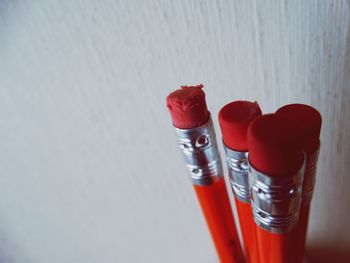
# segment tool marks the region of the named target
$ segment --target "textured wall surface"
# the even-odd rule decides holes
[[[0,262],[30,263],[165,262],[217,262],[216,256],[184,167],[165,105],[165,96],[180,85],[203,83],[206,87],[208,103],[217,126],[216,114],[222,105],[236,99],[258,100],[266,113],[284,104],[294,102],[311,103],[323,113],[322,145],[317,186],[312,209],[308,243],[311,251],[339,254],[350,247],[349,209],[350,147],[350,1],[286,1],[206,0],[194,1],[42,0],[33,1],[3,0],[0,4]]]

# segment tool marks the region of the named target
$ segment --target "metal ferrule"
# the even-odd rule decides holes
[[[248,152],[242,152],[233,150],[224,145],[224,147],[226,154],[226,160],[228,168],[230,183],[233,192],[236,198],[245,203],[250,203],[250,196],[249,175]]]
[[[303,164],[297,173],[291,176],[285,177],[271,177],[258,171],[250,164],[249,180],[251,189],[251,201],[254,218],[256,224],[265,230],[272,233],[285,233],[291,230],[297,222],[299,217],[303,177],[305,168],[305,164]]]
[[[179,145],[184,157],[192,183],[196,185],[208,185],[213,183],[219,179],[223,174],[222,165],[219,153],[213,124],[211,118],[209,118],[208,122],[198,127],[190,129],[183,129],[175,128],[177,136],[179,140]]]
[[[306,158],[305,172],[303,184],[302,189],[302,203],[301,201],[302,206],[307,205],[309,205],[312,199],[316,179],[317,161],[318,161],[320,146],[314,153]]]

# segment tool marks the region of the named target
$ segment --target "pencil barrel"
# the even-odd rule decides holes
[[[194,188],[208,227],[221,263],[243,263],[244,259],[241,247],[232,212],[224,178],[223,176],[217,181],[210,185],[204,186],[198,185],[194,185]]]
[[[257,227],[254,221],[250,204],[242,202],[239,199],[235,198],[235,202],[242,235],[243,243],[243,248],[245,253],[246,259],[248,263],[259,263],[259,255],[257,238],[256,233],[256,229]]]

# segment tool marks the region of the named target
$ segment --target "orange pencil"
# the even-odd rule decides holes
[[[204,215],[221,263],[240,263],[244,262],[243,255],[240,245],[229,200],[223,175],[222,166],[217,146],[214,129],[206,103],[202,85],[197,86],[184,87],[171,93],[167,98],[167,106],[171,114],[173,123],[189,172],[191,180]]]
[[[299,221],[295,229],[293,230],[295,243],[294,252],[295,260],[292,262],[299,263],[303,262],[305,251],[305,245],[308,223],[310,207],[316,176],[316,169],[320,146],[320,140],[319,140],[322,122],[321,114],[311,106],[303,104],[291,104],[282,107],[275,113],[282,115],[295,123],[295,128],[299,130],[301,143],[306,156],[305,172],[302,191],[302,197]]]
[[[247,131],[248,127],[251,122],[262,114],[261,110],[257,102],[241,101],[234,101],[224,106],[220,111],[218,116],[222,134],[228,167],[231,187],[233,191],[243,240],[243,245],[246,258],[248,263],[258,263],[259,259],[256,232],[256,226],[253,217],[250,201],[248,158]]]
[[[260,117],[251,123],[248,129],[248,148],[249,152],[251,197],[252,206],[255,223],[257,224],[257,235],[259,251],[259,259],[261,263],[293,263],[294,241],[291,230],[295,227],[299,217],[302,183],[304,171],[304,155],[299,140],[299,135],[295,131],[293,123],[284,117],[277,114],[268,114]]]

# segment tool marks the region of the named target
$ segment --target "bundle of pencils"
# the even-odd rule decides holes
[[[196,86],[185,86],[171,93],[167,98],[167,104],[192,183],[215,246],[220,262],[227,263],[302,263],[304,256],[307,227],[311,200],[315,181],[317,161],[320,145],[321,116],[317,110],[310,106],[302,104],[290,104],[279,109],[273,114],[263,114],[257,102],[235,101],[223,106],[218,115],[226,157],[230,185],[232,189],[239,222],[235,223],[226,187],[212,119],[207,107],[202,85]],[[242,236],[242,246],[239,239],[236,228],[239,224]]]

